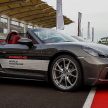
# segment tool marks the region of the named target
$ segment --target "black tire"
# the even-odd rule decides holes
[[[54,86],[58,89],[64,91],[71,91],[76,90],[81,86],[82,82],[82,78],[81,69],[78,62],[77,61],[77,60],[72,57],[68,55],[60,55],[62,56],[58,56],[52,63],[50,69],[50,78]],[[62,61],[63,63],[62,59],[66,62],[63,62],[66,63],[67,61],[68,63],[67,63],[68,69],[70,65],[71,68],[71,69],[74,68],[76,69],[73,69],[70,73],[70,69],[67,70],[69,71],[67,71],[63,68],[67,66],[63,65],[65,66],[61,68],[60,67],[58,68],[58,61],[62,60],[61,61],[60,63],[59,61],[59,65],[62,64],[63,64]],[[55,67],[63,70],[61,74],[61,70],[60,71],[60,72],[55,71]],[[58,83],[62,82],[60,83],[66,83],[66,87],[64,86],[63,88],[63,84],[58,84]],[[60,80],[61,81],[56,81],[58,80],[59,80],[59,77],[60,77]],[[75,77],[71,76],[74,74]],[[68,64],[70,63],[70,64],[68,67]],[[59,75],[58,77],[57,75],[58,73]],[[68,88],[69,83],[70,85]],[[68,59],[70,61],[68,62]],[[69,73],[70,75],[70,76],[68,75]],[[73,85],[70,84],[73,83]],[[61,78],[60,76],[62,76]],[[55,79],[56,77],[56,80]]]

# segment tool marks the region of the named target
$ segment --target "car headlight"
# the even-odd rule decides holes
[[[99,51],[96,50],[88,47],[83,47],[83,50],[87,53],[91,55],[96,57],[100,57],[104,58],[108,55],[105,55],[103,52]]]

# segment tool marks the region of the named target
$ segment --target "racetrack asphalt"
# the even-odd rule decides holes
[[[89,87],[85,87],[75,92],[62,92],[57,90],[46,82],[29,81],[15,80],[4,79],[0,79],[0,108],[82,108],[83,105],[85,101],[90,90],[90,88]]]

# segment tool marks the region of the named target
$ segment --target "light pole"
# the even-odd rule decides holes
[[[90,22],[88,22],[88,28],[87,35],[87,39],[90,39]]]
[[[94,40],[94,27],[92,27],[92,43]]]
[[[81,36],[82,32],[81,34],[81,25],[82,13],[80,12],[78,12],[78,36]]]
[[[57,29],[62,30],[64,30],[64,20],[62,10],[62,0],[57,0],[57,4],[56,7],[57,5],[56,9],[57,7],[56,12],[56,29],[59,30]]]

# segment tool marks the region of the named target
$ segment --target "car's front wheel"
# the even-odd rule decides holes
[[[53,62],[51,66],[51,71],[49,72],[51,72],[50,76],[51,74],[51,79],[56,88],[57,88],[63,91],[75,90],[76,89],[81,85],[81,79],[82,75],[81,74],[81,70],[78,62],[72,57],[68,55],[63,55],[58,57],[53,61]]]

